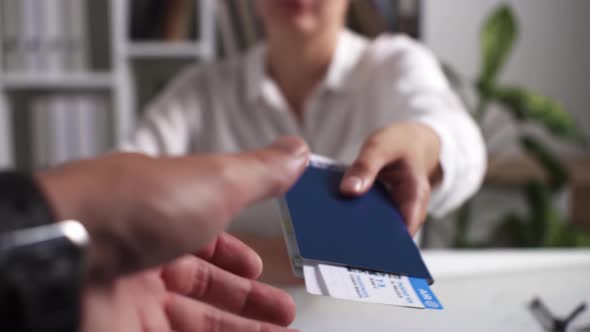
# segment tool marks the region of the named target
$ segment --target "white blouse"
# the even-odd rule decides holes
[[[398,121],[416,121],[430,126],[439,136],[442,143],[441,160],[444,176],[442,183],[433,193],[430,205],[430,213],[438,217],[457,207],[474,193],[481,184],[486,165],[486,151],[479,129],[451,89],[432,53],[416,41],[404,36],[383,35],[372,42],[345,29],[341,35],[333,60],[324,79],[305,103],[303,123],[297,122],[277,85],[266,73],[266,47],[263,43],[242,55],[219,63],[196,65],[182,73],[148,108],[137,130],[128,142],[122,146],[123,150],[141,152],[151,155],[178,155],[207,152],[234,152],[262,147],[283,135],[297,135],[304,138],[314,152],[348,164],[355,159],[363,142],[375,130]],[[279,235],[281,231],[278,209],[273,202],[265,202],[243,212],[232,224],[232,230],[267,236]]]

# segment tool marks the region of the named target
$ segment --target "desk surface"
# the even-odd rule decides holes
[[[446,309],[442,311],[419,310],[338,300],[306,294],[304,287],[293,287],[286,289],[294,298],[298,307],[298,315],[293,327],[309,332],[408,331],[543,331],[526,306],[536,296],[540,296],[556,316],[564,316],[585,300],[590,306],[590,251],[532,251],[492,251],[476,252],[424,251],[424,258],[436,281],[433,288]],[[582,331],[590,326],[590,309],[577,318],[570,331]]]

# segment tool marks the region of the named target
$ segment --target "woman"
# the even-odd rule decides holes
[[[479,131],[450,88],[433,55],[421,45],[404,36],[383,36],[371,41],[347,31],[344,24],[349,2],[345,0],[255,0],[258,13],[266,29],[267,41],[241,56],[211,65],[198,65],[186,71],[151,105],[133,139],[123,148],[155,155],[177,155],[199,152],[231,152],[258,147],[286,134],[303,136],[314,153],[352,164],[341,184],[342,192],[349,195],[360,195],[369,189],[377,176],[389,184],[393,202],[399,207],[412,236],[418,231],[428,212],[441,215],[458,206],[478,189],[483,176],[486,161],[484,145]],[[292,281],[291,274],[281,235],[279,215],[274,203],[266,202],[244,213],[235,223],[231,231],[260,252],[267,268],[264,275],[265,280],[279,283]]]

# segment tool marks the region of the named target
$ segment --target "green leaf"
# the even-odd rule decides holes
[[[513,213],[509,213],[502,218],[499,222],[493,233],[493,243],[500,246],[519,247],[526,247],[530,245],[530,241],[529,241],[524,220],[519,216]]]
[[[528,182],[525,188],[525,195],[529,210],[529,218],[527,233],[531,245],[536,246],[540,246],[542,245],[550,224],[554,215],[554,211],[552,205],[552,197],[548,187],[543,182],[536,180]]]
[[[472,207],[473,201],[469,200],[461,206],[457,211],[456,216],[456,231],[453,242],[453,247],[458,248],[464,248],[468,246],[468,234],[471,217]]]
[[[551,221],[548,225],[547,231],[543,245],[546,247],[573,247],[577,246],[578,238],[578,233],[573,230],[570,225],[566,224],[558,215],[554,214]]]
[[[521,147],[539,163],[544,169],[548,177],[548,182],[551,189],[554,192],[559,191],[565,186],[569,179],[569,175],[567,169],[562,164],[558,157],[543,143],[534,137],[526,135],[522,135],[520,139]]]
[[[566,139],[581,144],[585,142],[585,139],[576,125],[574,118],[557,102],[543,95],[527,89],[519,87],[512,87],[496,87],[491,93],[491,98],[495,101],[503,106],[517,119],[522,122],[528,121],[532,121],[542,126],[550,133],[559,138]]]
[[[576,246],[578,239],[578,234],[554,206],[553,202],[553,198],[547,186],[539,181],[531,181],[525,189],[530,212],[529,229],[530,236],[535,246],[552,247],[571,247]]]
[[[577,230],[576,233],[576,247],[590,247],[590,234],[587,233],[582,230]]]
[[[549,247],[590,247],[590,234],[583,229],[572,225],[556,216],[549,225],[547,234],[544,242],[544,246]]]
[[[488,17],[483,26],[480,36],[480,43],[482,59],[482,65],[480,81],[493,85],[498,75],[508,58],[518,36],[518,29],[516,20],[509,5],[503,5]]]

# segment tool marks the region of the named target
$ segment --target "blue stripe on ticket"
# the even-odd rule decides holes
[[[418,297],[426,309],[442,310],[443,306],[442,305],[437,298],[430,288],[427,281],[425,279],[408,277],[408,278]]]

